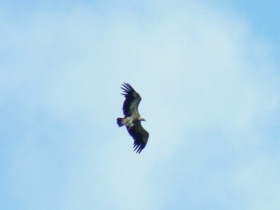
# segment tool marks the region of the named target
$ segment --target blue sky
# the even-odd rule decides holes
[[[0,160],[0,208],[13,210],[58,209],[85,209],[154,210],[159,209],[236,210],[280,209],[279,124],[280,105],[279,88],[279,3],[275,1],[188,1],[122,1],[47,1],[0,1],[0,59],[1,63],[0,74],[1,137]],[[125,129],[117,127],[115,119],[123,115],[121,109],[123,101],[120,84],[127,81],[140,93],[143,99],[139,108],[142,116],[148,121],[142,124],[151,135],[146,148],[139,155],[132,151],[133,142]]]

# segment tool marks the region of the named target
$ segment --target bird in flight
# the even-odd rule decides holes
[[[145,121],[145,119],[141,117],[141,116],[138,110],[138,107],[141,100],[141,96],[134,89],[130,84],[126,83],[124,83],[121,88],[123,91],[122,95],[124,95],[125,99],[123,105],[123,110],[124,118],[117,118],[117,123],[119,127],[124,126],[126,126],[126,128],[128,132],[134,140],[134,145],[133,147],[135,152],[140,154],[141,152],[145,147],[147,143],[149,137],[149,133],[142,127],[141,122],[141,121]]]

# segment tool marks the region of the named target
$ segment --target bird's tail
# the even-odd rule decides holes
[[[117,118],[117,123],[119,127],[123,126],[124,124],[123,125],[122,120],[125,118]]]

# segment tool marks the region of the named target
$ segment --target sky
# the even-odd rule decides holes
[[[0,140],[0,209],[19,210],[51,209],[72,210],[84,209],[151,210],[185,209],[198,210],[259,210],[266,209],[275,210],[280,208],[280,160],[279,149],[280,79],[279,2],[274,0],[260,1],[245,1],[169,0],[129,1],[125,0],[89,1],[0,1]],[[120,87],[123,82],[129,82],[143,98],[138,110],[146,120],[142,125],[150,134],[148,144],[140,155],[133,151],[133,141],[125,129],[117,127],[116,118],[121,117],[123,98]]]

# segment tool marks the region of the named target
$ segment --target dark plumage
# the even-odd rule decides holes
[[[145,121],[145,119],[141,117],[138,111],[138,107],[141,100],[141,96],[136,92],[130,84],[126,83],[124,83],[122,89],[124,92],[121,94],[125,96],[125,100],[123,104],[123,113],[125,117],[123,118],[117,118],[117,123],[119,127],[123,126],[125,125],[129,134],[131,135],[134,140],[134,149],[137,153],[141,153],[141,152],[145,147],[147,143],[149,137],[149,133],[142,127],[141,122],[141,121]]]
[[[135,113],[138,113],[138,106],[142,98],[141,97],[133,88],[130,84],[124,82],[123,87],[120,88],[125,92],[121,94],[126,98],[123,104],[123,114],[126,116],[124,117],[128,117]]]

